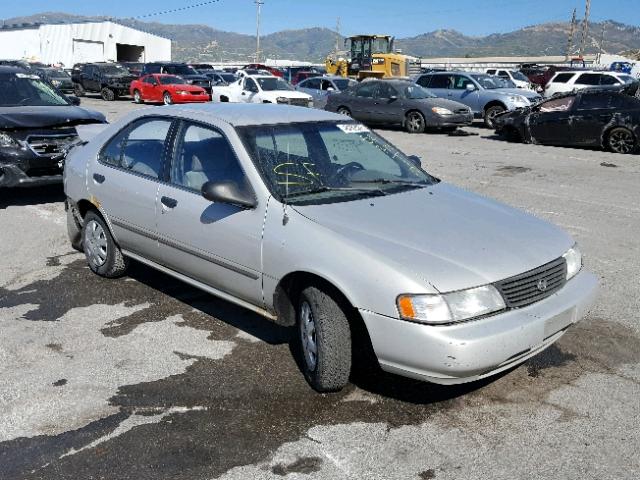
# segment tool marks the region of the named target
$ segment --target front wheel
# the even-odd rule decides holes
[[[143,99],[142,99],[140,91],[136,89],[135,91],[134,89],[133,97],[134,101],[136,104],[140,104],[144,103]]]
[[[84,97],[86,92],[85,91],[84,87],[79,83],[74,83],[74,87],[73,85],[74,91],[74,95],[77,97]]]
[[[101,96],[103,100],[108,101],[114,101],[116,97],[116,96],[115,92],[111,89],[107,87],[103,87],[101,91]]]
[[[173,102],[172,98],[169,92],[165,92],[163,95],[163,103],[166,105],[171,105]]]
[[[351,111],[346,107],[340,107],[337,109],[337,113],[348,117],[352,117]]]
[[[496,116],[502,113],[506,110],[503,106],[495,105],[490,107],[485,110],[484,121],[486,128],[494,128],[495,125],[494,122]]]
[[[412,112],[408,112],[405,123],[405,127],[408,133],[415,134],[420,133],[424,133],[426,126],[426,122],[424,116],[419,112],[416,111]]]
[[[105,222],[97,213],[90,211],[85,216],[82,234],[82,247],[91,270],[98,275],[107,278],[116,278],[121,276],[126,272],[128,265],[128,261],[123,255],[119,247],[115,242]]]
[[[610,150],[615,153],[627,154],[635,152],[638,146],[636,138],[631,131],[623,127],[617,127],[612,129],[607,136],[607,145]]]
[[[339,391],[347,385],[351,369],[351,335],[349,323],[346,314],[334,299],[327,292],[315,287],[307,287],[301,294],[297,312],[300,348],[302,356],[302,364],[305,376],[310,385],[318,392],[326,392]]]

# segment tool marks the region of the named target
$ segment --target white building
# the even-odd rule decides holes
[[[57,24],[31,24],[11,25],[0,27],[0,59],[37,61],[47,64],[62,64],[67,68],[76,63],[111,61],[128,61],[145,62],[171,60],[171,40],[108,21],[96,22]]]

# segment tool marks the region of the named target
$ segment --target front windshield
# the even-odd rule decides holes
[[[496,77],[484,74],[475,74],[470,76],[477,82],[485,89],[491,89],[504,88],[498,79],[500,77]]]
[[[257,78],[255,79],[258,83],[263,91],[289,90],[294,90],[291,86],[283,80],[278,77],[265,77],[261,78]]]
[[[337,79],[332,82],[334,83],[338,90],[342,91],[348,89],[349,87],[359,84],[356,81],[348,79]]]
[[[185,84],[185,80],[178,76],[172,76],[160,76],[159,79],[160,84],[164,85],[181,84]]]
[[[35,75],[19,73],[12,73],[8,74],[0,74],[0,106],[4,107],[25,106],[65,106],[69,104],[65,97],[56,92],[55,89]]]
[[[107,75],[128,75],[130,74],[128,70],[118,65],[108,65],[101,68],[103,73]]]
[[[47,71],[47,76],[52,79],[65,80],[67,80],[71,78],[69,74],[67,72],[60,70],[51,70]]]
[[[516,88],[516,87],[515,83],[510,80],[511,79],[495,76],[497,77],[493,77],[494,82],[501,88]]]
[[[165,67],[166,72],[173,74],[180,75],[198,75],[197,71],[191,67],[186,65],[173,65]]]
[[[522,73],[518,71],[512,71],[511,74],[513,78],[513,79],[522,81],[529,82],[529,79]]]
[[[405,90],[405,94],[406,98],[411,99],[417,99],[436,98],[436,95],[435,95],[426,89],[418,85],[410,85]]]
[[[248,151],[271,191],[276,197],[293,204],[309,204],[347,201],[369,196],[385,195],[433,184],[437,181],[412,163],[403,153],[364,126],[353,122],[310,122],[261,126],[239,127],[238,131]]]

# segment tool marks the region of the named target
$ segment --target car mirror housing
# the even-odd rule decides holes
[[[420,157],[416,155],[412,155],[408,156],[408,158],[414,165],[421,168],[422,161]]]
[[[256,207],[257,201],[251,192],[246,189],[241,189],[236,182],[227,181],[219,182],[208,181],[202,187],[202,194],[204,198],[212,202],[229,204],[248,209],[252,209]]]
[[[393,95],[389,97],[389,102],[393,102],[398,100],[398,97],[395,95]]]
[[[470,83],[466,85],[466,90],[472,92],[470,91],[475,91],[476,89],[475,85],[474,85],[471,83]]]

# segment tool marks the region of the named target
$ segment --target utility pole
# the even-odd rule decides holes
[[[565,61],[568,61],[572,53],[573,47],[574,38],[576,26],[576,14],[577,12],[575,7],[573,11],[570,28],[565,58]]]
[[[604,51],[604,43],[606,28],[606,24],[607,23],[603,22],[601,36],[599,44],[599,55],[601,56]]]
[[[265,2],[262,0],[254,0],[257,7],[256,28],[256,44],[255,63],[260,63],[260,33],[261,11],[261,7]]]
[[[340,17],[337,18],[336,33],[336,37],[335,52],[336,56],[340,50],[340,43],[341,37],[340,30],[341,28]]]
[[[583,21],[582,35],[581,42],[580,53],[580,57],[583,58],[585,53],[588,31],[588,22],[590,14],[590,10],[591,0],[586,0],[585,15]]]

